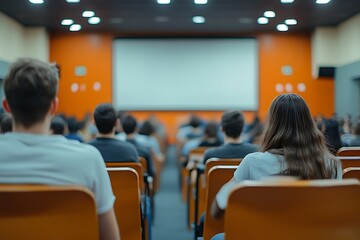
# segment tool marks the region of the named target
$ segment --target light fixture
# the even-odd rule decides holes
[[[43,4],[44,2],[44,0],[30,0],[28,1],[34,4]]]
[[[92,11],[84,11],[82,14],[83,17],[91,17],[95,16],[95,13]]]
[[[316,3],[319,4],[326,4],[330,2],[332,0],[316,0]]]
[[[95,24],[93,25],[98,24],[99,24],[101,20],[99,17],[92,17],[88,19],[88,23],[91,24]]]
[[[278,24],[277,26],[277,30],[283,32],[288,31],[288,26],[285,24]]]
[[[81,1],[79,0],[66,0],[66,2],[71,3],[77,3]]]
[[[75,22],[71,19],[64,19],[61,21],[61,25],[65,25],[66,26],[71,25]]]
[[[281,0],[281,3],[285,3],[285,4],[289,3],[293,3],[295,1],[293,0]]]
[[[170,4],[171,1],[169,0],[157,0],[157,3],[160,4]]]
[[[264,16],[268,18],[272,18],[276,16],[275,12],[273,11],[265,11],[264,14]]]
[[[257,21],[258,23],[259,24],[263,24],[261,25],[265,24],[268,24],[269,22],[268,18],[264,17],[259,17]]]
[[[79,24],[74,24],[70,26],[70,31],[80,31],[81,29],[81,25]]]
[[[193,20],[193,22],[197,24],[201,24],[205,22],[205,18],[202,16],[194,16],[192,20]]]
[[[208,1],[206,0],[194,0],[194,3],[197,4],[207,4]]]
[[[297,24],[297,20],[295,19],[286,19],[285,22],[286,25],[296,25]]]

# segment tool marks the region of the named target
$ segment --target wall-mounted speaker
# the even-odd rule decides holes
[[[334,78],[335,74],[335,67],[331,67],[327,66],[328,67],[319,67],[319,77],[332,78]]]

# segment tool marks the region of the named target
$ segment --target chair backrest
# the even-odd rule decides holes
[[[238,186],[231,192],[228,201],[227,208],[225,212],[225,239],[249,239],[256,240],[269,239],[286,240],[290,239],[295,240],[352,240],[359,239],[360,233],[360,207],[359,203],[360,195],[360,186],[358,181],[342,181],[334,180],[325,184],[320,181],[300,181],[301,183],[289,184],[274,186],[269,185],[265,186]],[[318,182],[318,184],[313,184],[310,182]]]
[[[119,168],[115,167],[107,168],[111,182],[113,191],[116,197],[114,208],[116,216],[120,231],[121,239],[137,240],[141,240],[141,220],[140,203],[139,178],[137,172],[133,168],[123,167]]]
[[[210,148],[208,147],[198,147],[196,148],[191,150],[189,154],[189,162],[192,161],[198,162],[202,162],[203,158],[203,156],[206,150]]]
[[[95,201],[92,193],[86,188],[75,186],[57,186],[35,185],[16,185],[0,184],[0,239],[7,239],[21,240],[26,239],[36,239],[40,240],[51,239],[55,240],[68,239],[72,240],[81,239],[98,240],[99,236],[98,222]]]
[[[342,175],[344,180],[345,179],[358,179],[360,182],[360,167],[352,167],[344,169]]]
[[[106,166],[107,168],[111,168],[116,167],[116,168],[123,167],[128,167],[133,169],[137,172],[139,180],[139,185],[142,193],[145,193],[145,185],[143,177],[144,175],[144,171],[142,166],[141,163],[129,162],[106,162]]]
[[[342,168],[343,170],[350,167],[360,167],[360,156],[341,156],[337,158],[340,159],[342,166]]]
[[[221,188],[224,184],[231,180],[235,171],[238,166],[216,166],[209,170],[209,174],[207,176],[207,180],[206,203],[206,207],[205,205],[206,212],[204,226],[204,240],[209,240],[216,234],[224,231],[224,219],[215,219],[210,216],[210,211],[212,202],[214,199],[217,193]]]
[[[143,170],[145,173],[148,172],[148,168],[146,159],[143,157],[139,156],[138,160],[139,158],[139,163],[142,165],[143,169]]]
[[[337,153],[337,156],[360,156],[360,147],[343,147],[339,149]]]

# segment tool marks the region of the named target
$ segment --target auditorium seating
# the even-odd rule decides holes
[[[33,239],[40,240],[65,240],[76,240],[80,239],[95,240],[99,239],[99,232],[95,201],[93,194],[86,188],[75,186],[57,186],[35,185],[8,185],[0,184],[0,239],[23,240]]]
[[[341,156],[337,158],[340,159],[342,166],[342,168],[343,170],[350,167],[360,167],[360,156]]]
[[[360,193],[360,186],[358,181],[319,180],[317,181],[296,181],[293,183],[270,185],[272,184],[261,185],[261,183],[253,183],[249,186],[237,186],[230,194],[226,211],[225,212],[225,239],[245,239],[260,240],[267,239],[286,240],[290,239],[295,240],[355,240],[359,239],[360,233],[360,209],[359,205]]]
[[[136,240],[141,240],[142,236],[141,211],[140,207],[141,203],[140,198],[139,181],[139,177],[137,171],[132,168],[126,167],[108,167],[107,169],[111,182],[113,191],[116,197],[116,199],[114,207],[121,235],[121,239]]]
[[[346,156],[360,156],[360,147],[343,147],[339,149],[337,153],[337,156],[345,157]]]
[[[342,174],[343,178],[344,179],[358,179],[360,182],[360,167],[351,167],[344,169]]]
[[[204,226],[204,240],[209,240],[216,234],[224,231],[224,218],[219,219],[215,219],[210,216],[210,211],[212,202],[214,199],[217,193],[221,188],[224,184],[231,180],[235,171],[238,166],[216,166],[209,170],[209,174],[207,176],[207,184],[206,199],[206,203],[205,207],[206,211]]]

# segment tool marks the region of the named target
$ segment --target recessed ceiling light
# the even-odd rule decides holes
[[[199,24],[204,23],[205,22],[205,18],[202,16],[194,16],[192,20],[193,20],[194,23]]]
[[[80,2],[80,0],[65,0],[69,3],[76,3]]]
[[[83,17],[91,17],[95,16],[95,13],[92,11],[84,11],[82,14]]]
[[[208,1],[206,0],[194,0],[194,3],[197,4],[207,4]]]
[[[92,17],[88,19],[88,23],[91,24],[99,24],[101,20],[99,17]]]
[[[293,0],[281,0],[281,3],[293,3],[295,1]]]
[[[66,25],[64,26],[71,25],[72,25],[74,21],[71,19],[64,19],[61,21],[61,25]]]
[[[283,32],[288,31],[288,26],[285,24],[278,24],[277,26],[277,30]]]
[[[273,11],[265,11],[264,14],[264,16],[268,18],[272,18],[276,16],[275,12]]]
[[[332,0],[317,0],[316,3],[319,4],[326,4],[330,2]]]
[[[30,0],[28,1],[34,4],[43,4],[44,2],[44,0]]]
[[[268,18],[264,17],[259,17],[257,21],[259,25],[260,24],[268,24],[269,21]]]
[[[157,0],[157,3],[160,4],[170,4],[171,1],[169,0]]]
[[[81,29],[81,25],[79,24],[74,24],[70,26],[70,31],[80,31]]]
[[[296,25],[297,24],[297,20],[295,19],[286,19],[285,22],[285,24],[290,25]]]

